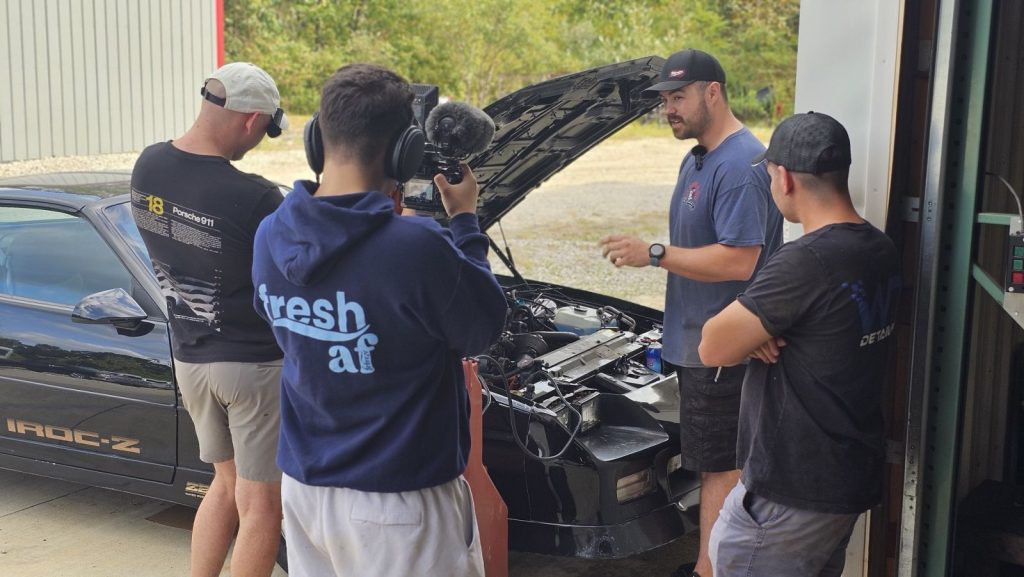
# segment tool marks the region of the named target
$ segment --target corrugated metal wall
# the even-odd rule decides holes
[[[216,0],[0,0],[0,162],[48,157],[136,151],[153,142],[175,137],[190,126],[200,104],[199,90],[202,80],[217,66]]]

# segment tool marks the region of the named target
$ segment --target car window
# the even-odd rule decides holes
[[[147,249],[136,225],[131,210],[131,206],[129,202],[121,203],[110,205],[103,209],[104,216],[121,232],[121,236],[126,240],[128,244],[147,266],[151,266],[151,261]]]
[[[53,210],[24,207],[0,206],[0,294],[8,295],[73,306],[86,295],[113,288],[122,288],[131,293],[132,277],[107,244],[89,222],[77,216]]]

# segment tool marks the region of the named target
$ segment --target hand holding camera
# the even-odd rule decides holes
[[[434,185],[440,193],[440,199],[448,216],[452,217],[462,213],[475,213],[479,194],[479,188],[475,176],[467,164],[463,163],[458,165],[458,180],[453,181],[448,178],[446,173],[437,173],[433,179]]]
[[[437,87],[430,85],[412,85],[416,96],[413,107],[417,123],[424,126],[427,139],[422,160],[414,178],[434,182],[424,187],[408,186],[402,205],[419,211],[435,213],[447,213],[450,217],[460,212],[475,212],[477,196],[479,192],[476,180],[465,161],[470,155],[486,150],[493,138],[495,130],[494,122],[484,111],[461,102],[450,101],[437,106]],[[459,186],[467,175],[472,180],[473,198],[472,206],[465,208],[461,199],[469,196]]]

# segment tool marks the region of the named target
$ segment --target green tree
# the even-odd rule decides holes
[[[225,0],[225,49],[227,59],[254,61],[269,71],[278,82],[289,111],[308,114],[318,107],[321,84],[338,66],[355,61],[375,62],[392,68],[412,82],[438,84],[443,95],[481,105],[532,82],[585,68],[655,54],[664,56],[686,47],[701,48],[716,55],[728,70],[730,98],[738,110],[749,115],[765,108],[753,98],[758,89],[768,87],[787,112],[792,109],[799,0],[777,0],[770,3],[750,0],[574,0]]]

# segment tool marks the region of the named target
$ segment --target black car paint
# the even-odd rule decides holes
[[[108,324],[82,324],[72,322],[73,307],[4,295],[0,297],[0,345],[5,354],[0,359],[0,383],[3,387],[2,428],[0,438],[0,467],[150,496],[195,507],[197,501],[185,493],[186,483],[208,484],[212,476],[209,466],[198,461],[198,443],[173,381],[167,323],[159,304],[159,290],[150,271],[126,245],[116,229],[100,214],[106,205],[125,202],[126,174],[95,174],[70,180],[82,183],[61,186],[99,191],[99,195],[28,188],[0,192],[0,205],[51,209],[88,220],[133,277],[132,295],[150,316],[143,324],[148,328],[126,337],[123,330]],[[115,438],[136,440],[131,446],[139,453],[114,450]]]

